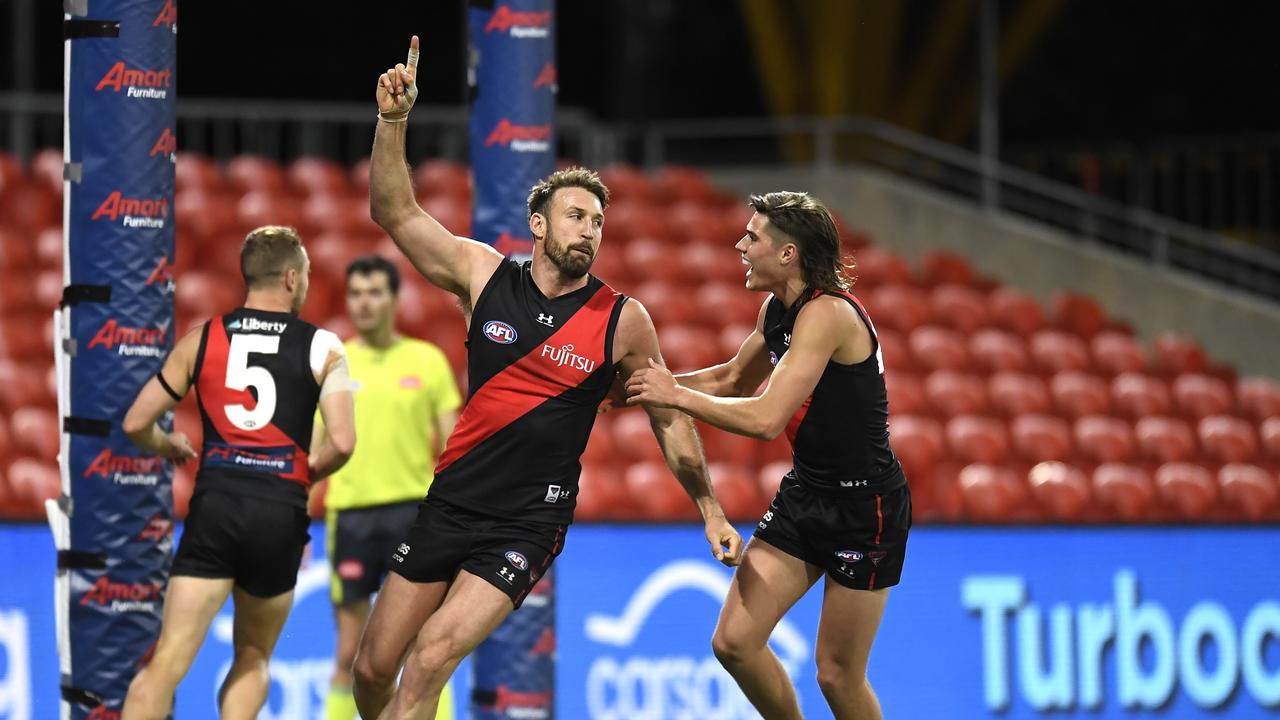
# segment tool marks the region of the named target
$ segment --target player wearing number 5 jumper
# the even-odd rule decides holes
[[[416,91],[417,37],[407,63],[382,74],[377,89],[379,116],[370,171],[371,214],[430,282],[459,296],[468,324],[468,397],[414,526],[392,557],[392,568],[374,608],[355,660],[355,697],[363,718],[431,718],[442,687],[457,664],[517,607],[562,549],[577,497],[579,462],[599,406],[617,375],[627,376],[659,353],[656,333],[644,309],[587,272],[601,246],[608,192],[595,173],[580,168],[555,173],[533,187],[527,200],[529,229],[534,239],[531,261],[516,264],[485,244],[456,236],[416,205],[404,159],[405,127]],[[736,565],[740,541],[712,494],[697,435],[690,420],[674,411],[654,410],[648,414],[668,464],[704,516],[704,533],[717,560]],[[395,683],[402,659],[404,667],[398,688]]]
[[[161,634],[151,661],[132,682],[121,717],[131,720],[169,717],[175,689],[189,669],[211,623],[229,595],[234,598],[234,660],[219,694],[220,717],[253,718],[264,705],[269,688],[268,661],[292,605],[293,587],[308,537],[307,494],[311,481],[332,473],[350,458],[355,443],[353,402],[343,345],[334,334],[297,319],[308,291],[309,260],[294,229],[267,225],[248,234],[241,249],[241,269],[248,291],[244,305],[193,330],[178,342],[159,373],[146,384],[125,417],[124,430],[144,449],[180,463],[197,457],[183,433],[163,433],[156,421],[195,387],[204,426],[204,440],[193,498],[165,597]],[[318,405],[328,438],[315,453],[308,453]]]

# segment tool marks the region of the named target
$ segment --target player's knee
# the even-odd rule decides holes
[[[382,666],[372,660],[367,653],[357,652],[351,668],[354,686],[366,688],[381,688],[391,686],[394,682],[399,669],[393,665],[389,666]]]
[[[816,657],[817,671],[817,681],[820,688],[825,695],[840,694],[846,693],[865,683],[865,666],[854,661],[850,658],[838,655]]]
[[[753,645],[745,635],[727,631],[718,626],[712,638],[712,646],[713,652],[722,665],[728,667],[740,664],[749,656],[754,649]]]

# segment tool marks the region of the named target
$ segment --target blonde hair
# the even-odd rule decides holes
[[[283,274],[289,268],[300,270],[305,266],[305,258],[299,233],[292,227],[271,225],[257,228],[248,233],[242,245],[240,253],[240,265],[242,276],[247,287],[253,289],[262,287],[272,277]]]

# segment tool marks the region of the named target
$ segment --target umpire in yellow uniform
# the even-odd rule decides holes
[[[337,629],[335,668],[326,705],[328,720],[353,720],[357,712],[352,692],[351,667],[370,608],[369,599],[380,587],[394,549],[416,517],[417,507],[432,482],[434,463],[455,423],[461,401],[452,369],[440,349],[429,343],[400,335],[393,326],[400,278],[395,265],[380,256],[362,256],[347,267],[346,310],[359,335],[345,343],[355,400],[356,434],[362,441],[348,464],[330,478],[326,498],[327,549],[331,568],[331,592]],[[453,719],[452,698],[447,687],[436,718]],[[317,422],[314,438],[324,437]]]

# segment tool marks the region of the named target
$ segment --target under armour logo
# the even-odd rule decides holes
[[[840,481],[840,486],[845,488],[854,487],[867,487],[869,482],[868,480],[858,480],[854,481]]]
[[[508,567],[503,567],[498,572],[499,576],[509,584],[513,584],[515,579],[515,572]]]
[[[540,323],[549,326],[553,326],[554,316],[545,314],[539,313],[537,320]]]

